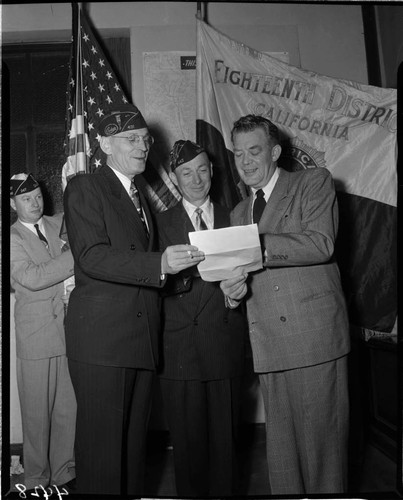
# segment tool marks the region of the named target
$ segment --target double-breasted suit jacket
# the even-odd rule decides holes
[[[141,495],[143,491],[147,426],[150,411],[155,371],[158,361],[158,338],[160,331],[160,307],[159,288],[165,284],[161,280],[161,253],[152,251],[154,244],[154,227],[151,213],[142,192],[142,180],[140,174],[135,177],[149,229],[149,239],[139,215],[122,182],[109,166],[102,166],[93,174],[76,176],[69,181],[64,196],[66,225],[75,263],[75,289],[71,292],[66,322],[66,343],[71,375],[77,398],[76,457],[77,492],[95,494],[124,494]]]
[[[280,169],[279,177],[259,222],[258,227],[265,249],[263,270],[250,274],[250,293],[247,299],[247,310],[255,372],[269,372],[313,365],[338,358],[349,352],[349,330],[345,301],[341,287],[338,267],[333,257],[338,221],[337,205],[331,176],[327,169],[307,169],[293,173]],[[249,197],[236,206],[231,215],[232,226],[252,223],[252,206],[253,198]]]
[[[163,284],[160,279],[161,265],[161,253],[152,251],[154,244],[154,229],[151,213],[140,189],[140,196],[149,226],[150,238],[146,236],[141,220],[130,198],[118,178],[108,166],[102,166],[94,174],[77,176],[69,181],[65,194],[65,215],[70,244],[75,260],[75,288],[71,293],[66,324],[67,356],[73,360],[100,365],[151,369],[155,369],[158,358],[158,336],[160,325],[160,302],[158,290]],[[137,185],[141,186],[141,176],[136,176]]]
[[[201,279],[195,267],[169,277],[164,291],[163,312],[164,321],[163,330],[163,356],[160,375],[165,378],[180,380],[214,380],[233,377],[242,374],[244,362],[244,349],[246,322],[241,309],[231,310],[225,307],[224,296],[217,282],[206,282]],[[180,202],[174,207],[157,215],[159,238],[161,250],[172,244],[189,243],[188,233],[195,230],[191,221],[182,204]],[[214,229],[227,227],[230,222],[228,209],[214,203]]]
[[[232,310],[225,307],[225,299],[218,282],[206,282],[202,280],[196,266],[168,278],[167,284],[163,291],[163,307],[162,360],[159,379],[174,450],[175,480],[178,496],[185,497],[227,496],[233,494],[237,477],[235,460],[240,408],[242,374],[244,366],[244,344],[247,339],[246,319],[241,308]],[[160,245],[162,249],[171,244],[189,243],[188,233],[194,231],[193,225],[182,203],[178,203],[175,207],[157,215]],[[228,226],[230,222],[228,210],[214,203],[214,229]]]

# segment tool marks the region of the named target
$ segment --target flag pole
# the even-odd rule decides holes
[[[201,6],[202,2],[198,1],[197,4],[197,11],[196,18],[200,20],[202,20]]]

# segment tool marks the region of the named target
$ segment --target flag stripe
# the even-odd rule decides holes
[[[336,246],[336,253],[349,310],[350,321],[353,325],[380,332],[392,332],[395,323],[397,311],[397,209],[387,204],[383,204],[367,198],[345,193],[337,192],[340,218],[339,230]]]

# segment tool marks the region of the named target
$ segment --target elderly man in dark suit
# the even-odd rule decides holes
[[[151,212],[144,196],[141,174],[145,169],[149,149],[153,142],[140,111],[132,105],[125,105],[107,114],[99,124],[100,146],[107,156],[106,164],[90,175],[78,175],[69,181],[64,196],[66,225],[75,262],[75,287],[70,298],[66,324],[67,353],[72,380],[77,399],[76,465],[77,469],[77,491],[81,493],[142,495],[143,489],[146,435],[155,371],[158,360],[158,336],[160,328],[160,305],[159,290],[165,283],[167,274],[173,274],[200,261],[204,255],[194,247],[183,245],[169,247],[163,252],[154,251],[154,226]]]
[[[173,445],[177,494],[181,496],[221,496],[234,494],[236,482],[236,464],[235,449],[239,418],[241,380],[244,363],[244,346],[246,331],[246,319],[240,310],[232,310],[226,307],[225,299],[218,282],[204,282],[195,267],[169,277],[163,292],[163,355],[160,379],[164,404]],[[230,226],[229,210],[211,201],[209,197],[212,172],[212,166],[204,149],[191,141],[180,140],[175,143],[170,156],[171,179],[183,196],[182,200],[173,208],[157,215],[160,246],[161,250],[173,244],[189,242],[188,232],[206,229],[215,229]]]
[[[248,115],[235,122],[232,132],[236,168],[243,182],[252,189],[251,195],[236,206],[231,215],[232,225],[240,225],[258,222],[264,261],[264,269],[250,274],[248,285],[250,292],[246,297],[247,311],[255,370],[259,375],[265,409],[268,464],[271,494],[320,494],[343,493],[346,487],[349,406],[347,388],[347,357],[350,347],[348,318],[337,265],[334,259],[334,246],[338,223],[337,205],[333,181],[329,172],[323,168],[303,170],[292,173],[277,167],[277,161],[281,153],[277,127],[268,120],[259,116]],[[234,306],[245,292],[230,280],[220,284]]]
[[[18,219],[10,228],[10,269],[11,285],[15,292],[15,319],[17,366],[17,379],[21,410],[23,437],[24,485],[31,493],[25,492],[27,496],[36,494],[35,487],[59,486],[73,485],[75,476],[74,445],[76,414],[76,401],[67,365],[64,325],[64,280],[74,275],[73,257],[70,250],[63,251],[66,243],[59,238],[63,215],[43,216],[44,203],[40,185],[31,174],[20,173],[12,177],[10,183],[10,205],[17,213]]]

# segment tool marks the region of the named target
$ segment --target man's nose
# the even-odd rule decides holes
[[[244,165],[248,165],[250,163],[250,159],[249,154],[246,153],[243,157],[243,163]]]
[[[141,150],[143,151],[147,151],[149,150],[149,146],[148,144],[143,137],[139,137],[139,138],[136,144],[136,148]]]

